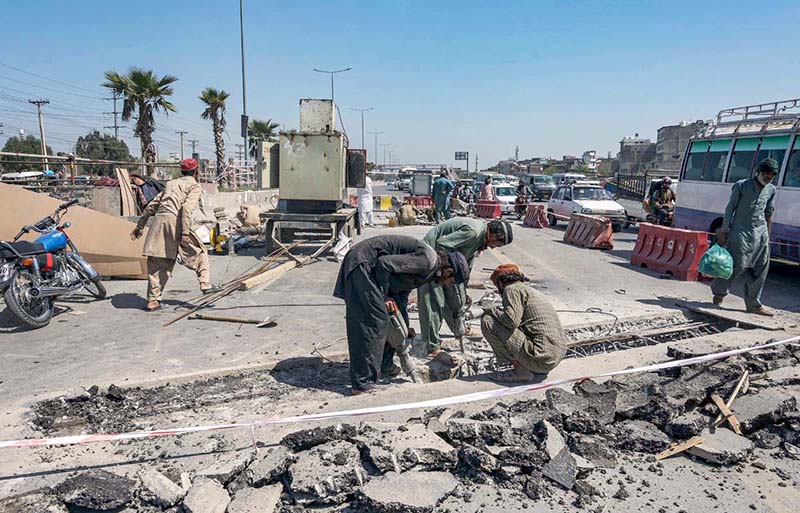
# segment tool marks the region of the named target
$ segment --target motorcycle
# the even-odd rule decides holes
[[[53,214],[32,225],[24,226],[12,241],[0,241],[0,290],[9,309],[20,323],[34,329],[41,328],[48,325],[52,317],[56,298],[72,295],[84,289],[97,299],[105,298],[107,293],[100,276],[82,257],[73,242],[67,235],[66,231],[71,225],[70,221],[61,224],[61,219],[70,207],[77,204],[77,199],[59,206]],[[42,234],[35,241],[19,241],[20,237],[32,231]]]
[[[531,199],[531,197],[527,194],[518,194],[515,201],[515,213],[518,219],[523,219],[526,213],[528,205]]]

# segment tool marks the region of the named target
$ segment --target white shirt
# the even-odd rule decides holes
[[[358,188],[358,207],[359,211],[364,212],[369,212],[373,211],[373,203],[372,182],[371,178],[367,175],[365,182],[365,188]]]

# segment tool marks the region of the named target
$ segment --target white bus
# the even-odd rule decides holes
[[[733,183],[753,176],[755,169],[760,161],[768,157],[774,158],[780,164],[780,172],[773,182],[777,189],[770,239],[772,257],[800,263],[800,99],[734,108],[720,111],[716,122],[691,139],[685,154],[678,187],[674,221],[674,227],[715,233],[720,227]]]

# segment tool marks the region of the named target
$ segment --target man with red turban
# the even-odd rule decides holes
[[[558,365],[566,354],[567,342],[557,312],[543,294],[525,284],[526,278],[516,264],[505,264],[496,268],[491,276],[491,280],[502,295],[502,307],[493,307],[486,310],[481,323],[482,334],[494,351],[499,370],[491,375],[491,379],[501,383],[523,383],[541,380],[547,373]]]
[[[198,163],[196,159],[184,159],[180,164],[181,177],[168,182],[163,191],[150,201],[130,236],[134,240],[141,237],[149,219],[153,216],[153,221],[148,231],[142,254],[147,257],[148,282],[146,311],[154,311],[161,308],[161,295],[175,264],[176,260],[180,259],[181,264],[194,271],[197,275],[201,291],[205,294],[220,290],[211,284],[210,279],[208,254],[205,246],[191,229],[193,212],[198,203],[202,189],[197,181]]]

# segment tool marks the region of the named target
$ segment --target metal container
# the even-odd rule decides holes
[[[304,132],[281,132],[280,137],[280,198],[287,211],[308,212],[332,212],[341,207],[346,195],[346,145],[343,134],[335,132],[325,134]]]
[[[332,100],[322,99],[300,99],[300,132],[308,132],[327,133],[336,131],[336,112],[335,105]]]
[[[418,196],[431,196],[432,190],[433,176],[429,173],[415,173],[413,176],[410,191],[411,195]]]

